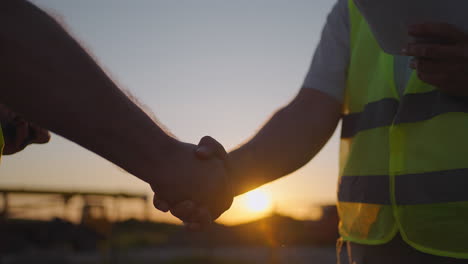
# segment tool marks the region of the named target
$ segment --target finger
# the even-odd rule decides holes
[[[29,128],[27,123],[25,120],[20,119],[20,120],[14,122],[16,122],[15,127],[16,125],[16,133],[14,142],[14,146],[19,149],[18,150],[18,151],[23,149],[26,147],[27,143],[28,142],[26,142],[29,136]]]
[[[407,56],[411,56],[418,57],[436,59],[468,59],[468,45],[452,45],[430,44],[417,44],[411,43],[403,50],[403,54]]]
[[[460,96],[467,97],[468,95],[468,90],[467,90],[465,85],[462,84],[466,83],[466,76],[457,76],[452,79],[451,77],[449,82],[448,81],[439,87],[439,89],[453,96]]]
[[[231,207],[234,199],[234,191],[233,187],[232,180],[229,176],[225,176],[227,177],[223,177],[224,182],[223,183],[223,188],[219,189],[219,192],[214,196],[212,197],[217,197],[216,202],[216,206],[210,210],[212,218],[210,219],[214,220],[218,218],[226,211]],[[225,165],[229,167],[229,164]]]
[[[457,76],[452,76],[451,73],[434,73],[430,74],[424,73],[418,73],[418,78],[423,81],[436,87],[440,90],[454,96],[467,96],[468,92],[464,86],[459,83],[464,83],[464,77]]]
[[[41,127],[35,124],[31,123],[29,124],[29,128],[32,133],[32,140],[31,138],[32,143],[41,144],[48,143],[50,140],[50,133],[48,130]]]
[[[225,195],[221,200],[223,201],[218,201],[218,203],[216,207],[212,208],[213,209],[211,212],[211,218],[213,221],[217,219],[218,218],[231,207],[233,200],[233,195],[231,194],[229,195]]]
[[[422,81],[442,89],[444,87],[449,83],[452,83],[448,73],[430,73],[432,74],[426,73],[418,72],[418,78]]]
[[[153,200],[153,204],[155,208],[163,212],[168,212],[169,210],[169,204],[163,200],[159,199],[158,198],[156,195],[154,195]]]
[[[198,223],[194,223],[190,222],[188,223],[184,223],[185,228],[190,231],[200,231],[202,230],[202,226]]]
[[[464,64],[456,61],[446,60],[437,60],[420,58],[416,58],[411,61],[410,67],[416,70],[421,73],[428,74],[447,73],[456,74],[462,70]]]
[[[464,40],[468,39],[468,36],[462,31],[453,25],[445,23],[423,23],[421,24],[416,24],[408,26],[408,34],[412,36],[417,38],[430,39],[435,39],[443,41],[445,43],[453,43]]]
[[[186,225],[187,228],[192,231],[199,231],[206,228],[212,224],[212,217],[210,212],[206,207],[202,207],[197,210],[196,213],[191,216],[190,217],[190,221],[187,222]]]
[[[176,205],[171,208],[170,209],[171,214],[180,219],[183,221],[187,220],[189,217],[195,213],[197,209],[194,202],[189,200],[186,200]]]
[[[203,159],[208,159],[214,157],[216,157],[224,161],[227,157],[227,153],[222,145],[217,141],[211,137],[207,136],[204,136],[200,141],[196,150],[196,154],[198,158]]]

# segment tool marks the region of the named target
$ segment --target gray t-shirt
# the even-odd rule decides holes
[[[347,74],[350,58],[350,23],[348,5],[348,0],[338,0],[329,14],[325,25],[323,29],[321,39],[316,49],[310,68],[303,85],[304,88],[309,88],[318,90],[332,96],[342,102],[346,85]],[[403,93],[412,71],[409,67],[410,58],[402,56],[395,56],[394,73],[395,71],[395,82],[400,95]]]

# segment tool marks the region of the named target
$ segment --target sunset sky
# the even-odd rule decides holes
[[[327,15],[335,1],[331,0],[163,0],[101,0],[33,0],[36,4],[58,17],[119,85],[133,94],[154,113],[162,124],[182,141],[196,143],[205,135],[213,136],[228,149],[232,149],[253,135],[275,110],[289,102],[301,86],[309,65]],[[149,192],[148,186],[119,168],[88,151],[54,134],[51,142],[43,146],[34,146],[15,156],[4,157],[0,169],[0,186],[58,188],[86,190],[125,191]],[[261,188],[271,199],[270,209],[299,218],[312,218],[316,216],[312,205],[334,202],[338,169],[338,138],[336,134],[315,159],[299,171]],[[266,213],[249,209],[242,197],[235,201],[231,210],[220,218],[221,223],[232,224],[247,221]],[[163,221],[175,221],[169,215],[154,211],[154,218]]]

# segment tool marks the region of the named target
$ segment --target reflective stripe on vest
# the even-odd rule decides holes
[[[468,183],[468,98],[454,97],[440,92],[433,87],[420,81],[414,73],[408,84],[401,101],[396,90],[393,75],[393,57],[384,53],[378,45],[367,24],[351,0],[349,4],[351,24],[351,56],[345,98],[340,160],[340,178],[338,192],[338,209],[340,216],[340,233],[345,240],[366,244],[382,244],[391,240],[398,231],[407,243],[419,250],[431,254],[459,258],[468,258],[468,227],[468,193],[465,189]]]
[[[395,124],[424,121],[441,114],[452,112],[457,112],[468,113],[468,97],[457,97],[448,95],[437,90],[434,91],[417,94],[407,94],[403,96],[401,105],[404,106],[399,109],[399,103],[398,99],[388,98],[375,102],[372,102],[366,105],[364,111],[347,115],[343,117],[343,123],[342,138],[349,138],[361,131],[374,128],[388,126]],[[428,105],[433,106],[428,109]]]
[[[459,202],[468,201],[467,183],[468,169],[459,169],[455,170],[441,171],[415,174],[399,175],[395,176],[395,197],[397,204],[402,205]],[[391,205],[389,175],[381,175],[377,176],[342,176],[341,183],[339,187],[338,196],[339,201],[361,203],[378,204]],[[423,185],[423,188],[416,189],[411,186]]]

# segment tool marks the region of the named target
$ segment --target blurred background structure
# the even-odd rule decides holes
[[[317,221],[302,221],[278,214],[273,210],[266,217],[250,222],[232,226],[216,224],[205,232],[195,233],[187,231],[180,225],[150,221],[148,211],[151,207],[147,195],[134,193],[116,193],[42,190],[36,189],[0,189],[2,200],[0,227],[0,263],[136,263],[307,263],[334,263],[338,220],[335,206],[320,206],[321,216]],[[140,214],[132,214],[132,218],[122,219],[126,207],[121,205],[132,202],[140,206]],[[36,211],[49,211],[49,219],[42,219]]]

